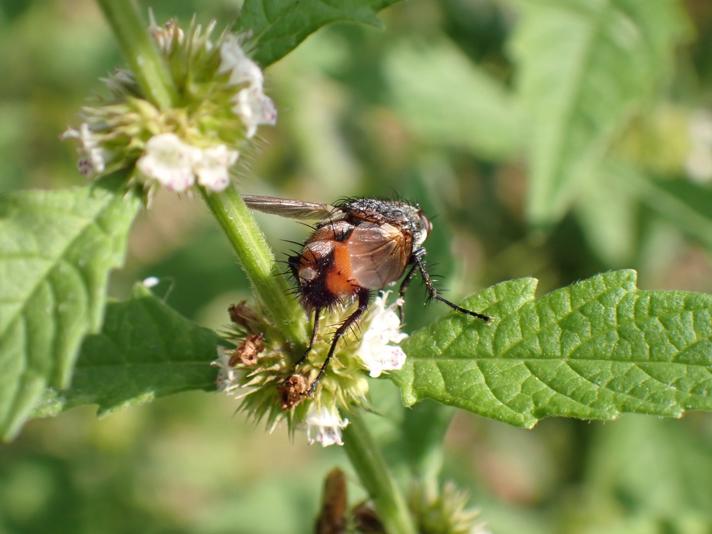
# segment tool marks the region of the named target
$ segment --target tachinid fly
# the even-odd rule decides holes
[[[367,309],[372,291],[381,289],[403,277],[399,291],[402,297],[416,272],[422,277],[429,297],[442,302],[458,312],[486,321],[491,320],[488,316],[456,305],[440,295],[427,271],[424,259],[426,251],[423,245],[432,228],[432,224],[419,207],[407,202],[365,198],[347,199],[331,205],[265,196],[243,196],[245,203],[252,209],[291,218],[318,220],[314,231],[304,244],[301,253],[289,257],[288,265],[296,281],[302,303],[307,311],[314,314],[313,328],[309,345],[300,363],[307,357],[314,343],[322,310],[355,297],[358,302],[358,308],[340,324],[334,334],[329,351],[317,376],[308,389],[311,394],[326,370],[339,340]]]

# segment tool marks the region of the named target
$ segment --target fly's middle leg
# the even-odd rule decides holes
[[[295,364],[295,367],[303,363],[307,358],[313,347],[317,334],[319,326],[319,322],[321,311],[321,307],[316,307],[314,310],[314,318],[312,331],[309,343],[302,356]]]

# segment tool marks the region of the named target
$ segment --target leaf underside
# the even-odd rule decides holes
[[[119,407],[189,390],[209,390],[215,388],[216,369],[209,365],[215,359],[219,338],[212,330],[196,325],[153,296],[141,286],[136,286],[132,300],[109,303],[101,332],[87,337],[82,344],[71,387],[63,391],[52,391],[36,415],[52,415],[75,406],[86,404],[96,404],[101,415]]]
[[[250,36],[254,49],[253,57],[261,66],[268,66],[287,54],[312,33],[324,25],[336,22],[353,22],[376,26],[381,24],[376,15],[377,11],[394,3],[399,0],[246,0],[242,7],[236,29]]]
[[[492,287],[464,302],[468,308],[488,313],[495,319],[488,324],[455,313],[415,333],[402,344],[408,358],[403,369],[394,376],[402,391],[404,402],[410,405],[421,399],[430,398],[518,426],[531,427],[541,418],[555,416],[608,420],[616,418],[623,411],[678,417],[686,410],[712,410],[712,295],[676,291],[649,291],[636,289],[636,271],[625,270],[601,274],[533,300],[537,281],[529,278],[505,282]]]
[[[0,435],[6,439],[13,436],[41,398],[46,387],[64,388],[69,381],[80,343],[85,334],[98,330],[102,318],[109,270],[122,264],[126,243],[126,236],[140,203],[135,197],[118,192],[117,180],[109,179],[92,186],[61,191],[28,191],[0,195],[0,346]]]

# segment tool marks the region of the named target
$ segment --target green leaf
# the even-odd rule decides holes
[[[405,124],[423,139],[437,146],[451,146],[467,149],[478,155],[498,159],[512,154],[518,150],[522,141],[521,130],[521,117],[513,98],[502,84],[472,62],[449,41],[443,40],[433,43],[403,43],[389,52],[384,71],[392,97],[394,107]]]
[[[548,224],[554,222],[563,215],[609,147],[633,114],[645,105],[645,100],[654,93],[670,70],[674,49],[686,32],[687,22],[677,0],[556,0],[540,1],[518,0],[521,16],[514,42],[514,54],[520,71],[518,85],[523,107],[528,111],[530,184],[528,195],[528,214],[534,224]]]
[[[252,36],[255,48],[254,58],[261,66],[268,66],[287,54],[312,33],[324,25],[336,22],[355,22],[380,27],[381,24],[375,13],[398,0],[245,0],[237,24],[236,30]]]
[[[489,324],[456,313],[416,332],[402,344],[407,354],[406,366],[394,377],[401,387],[406,406],[427,397],[519,426],[531,427],[542,417],[559,416],[592,419],[614,419],[623,411],[679,417],[686,410],[712,410],[712,295],[676,291],[647,291],[636,289],[636,271],[625,270],[602,274],[550,293],[534,301],[535,279],[521,279],[498,284],[467,300],[464,306],[490,314],[495,319]]]
[[[140,204],[136,197],[124,194],[121,188],[122,178],[118,180],[105,180],[93,186],[60,191],[29,191],[0,195],[0,336],[0,434],[6,439],[14,436],[40,399],[47,386],[62,388],[68,384],[81,340],[85,334],[99,330],[102,320],[109,269],[122,264],[128,230]]]
[[[206,390],[214,389],[217,370],[209,365],[215,359],[219,338],[213,331],[197,325],[179,314],[139,285],[135,289],[133,298],[123,302],[111,302],[106,309],[106,317],[101,332],[87,337],[82,345],[71,387],[63,391],[54,392],[41,409],[39,415],[49,415],[81,404],[98,404],[99,414],[109,412],[124,405],[143,401],[183,391],[199,389]]]

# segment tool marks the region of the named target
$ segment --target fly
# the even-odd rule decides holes
[[[252,209],[289,218],[318,220],[314,231],[304,244],[301,252],[288,258],[289,268],[296,282],[302,304],[308,313],[313,313],[313,327],[308,346],[298,365],[306,359],[314,344],[322,311],[337,304],[353,299],[357,300],[358,308],[340,324],[334,334],[329,350],[317,376],[308,388],[308,394],[313,394],[333,355],[339,339],[368,309],[371,293],[401,279],[399,293],[402,298],[414,275],[420,274],[430,299],[438,300],[458,312],[488,322],[489,316],[462,307],[444,298],[434,285],[424,260],[426,250],[423,245],[432,229],[432,224],[419,207],[408,202],[365,198],[347,199],[332,205],[266,196],[243,196],[245,203]]]

